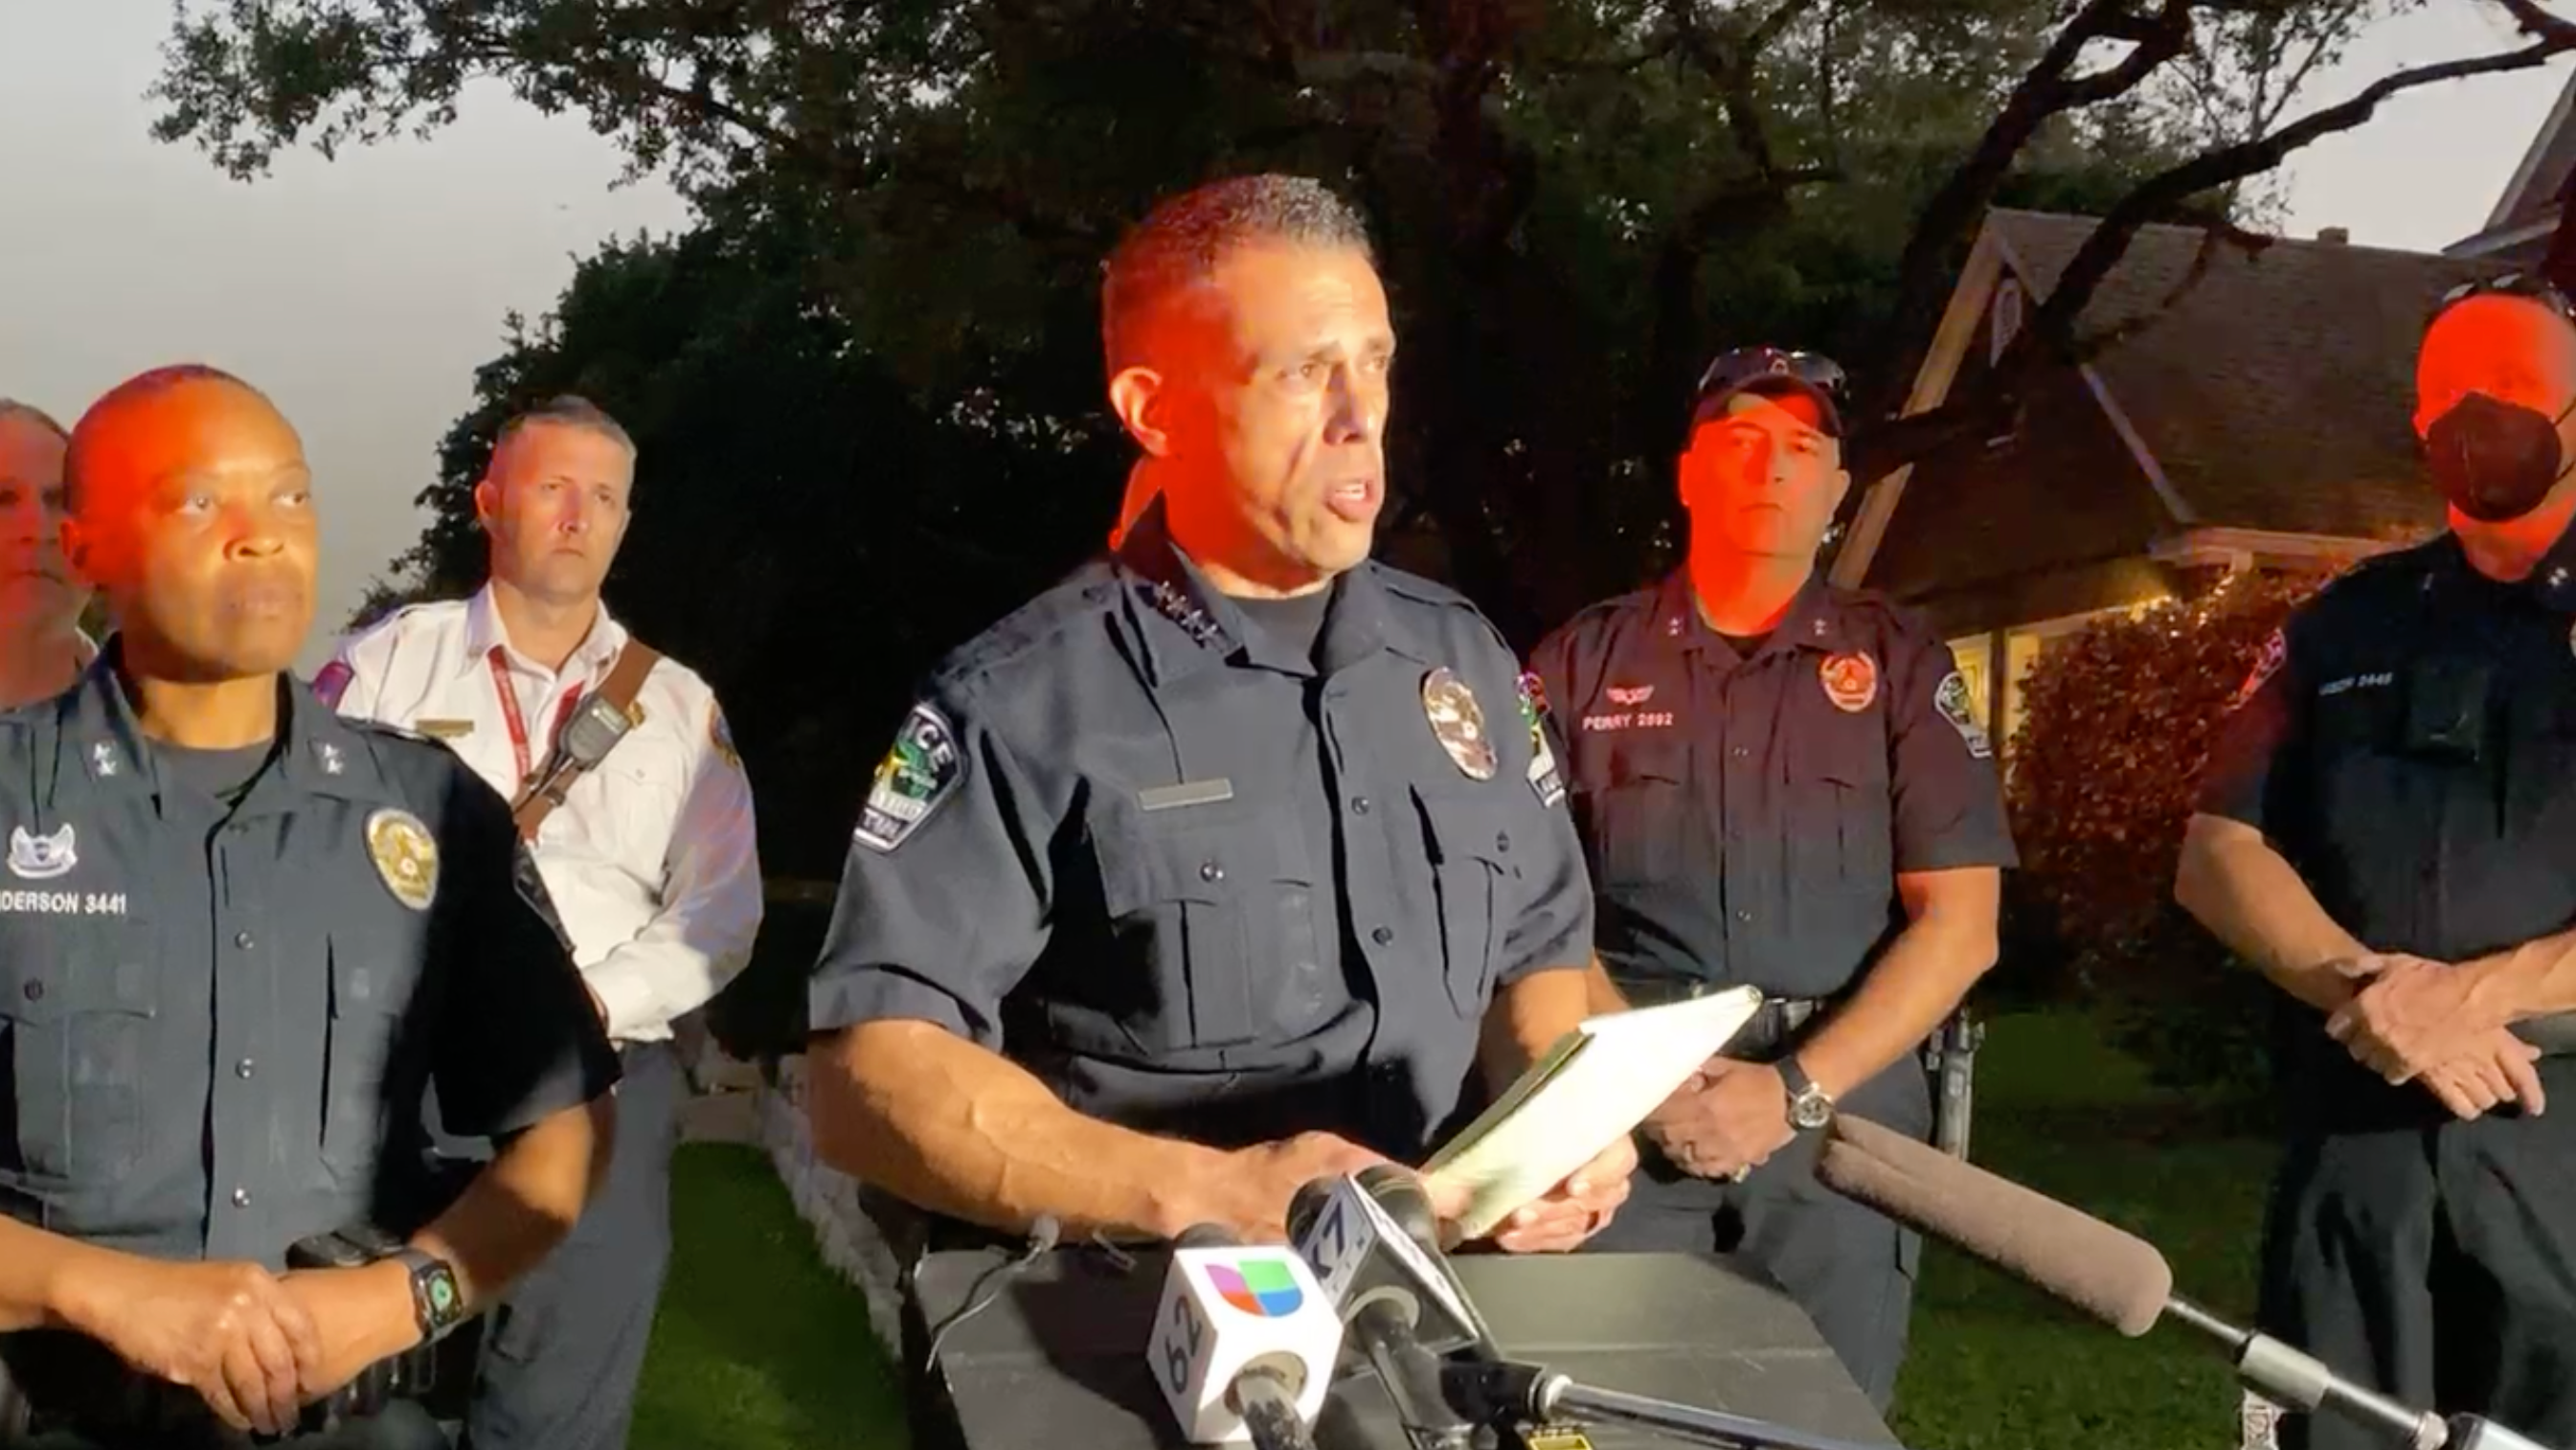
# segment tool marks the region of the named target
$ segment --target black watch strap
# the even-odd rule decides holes
[[[460,1284],[452,1266],[425,1251],[405,1245],[384,1256],[403,1264],[408,1272],[416,1323],[424,1343],[436,1343],[454,1330],[467,1317]]]

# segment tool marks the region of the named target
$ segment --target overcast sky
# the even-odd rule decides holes
[[[269,391],[302,430],[317,474],[325,541],[320,620],[326,634],[421,525],[411,500],[434,475],[436,441],[470,403],[473,369],[496,354],[506,312],[544,313],[570,275],[572,260],[608,238],[681,225],[685,209],[659,184],[611,190],[620,157],[575,118],[547,118],[491,87],[469,93],[459,123],[431,139],[357,151],[334,163],[296,153],[260,183],[232,183],[192,150],[152,144],[145,98],[170,16],[169,0],[0,0],[0,390],[72,418],[97,392],[150,365],[200,359],[240,373]],[[2363,131],[2315,145],[2293,161],[2290,232],[2342,225],[2361,243],[2434,250],[2480,228],[2564,81],[2565,66],[2415,92],[2392,103]],[[2511,37],[2479,0],[2436,0],[2424,12],[2372,34],[2309,90],[2306,105],[2328,104],[2400,64],[2501,48]],[[307,667],[328,649],[317,635]]]

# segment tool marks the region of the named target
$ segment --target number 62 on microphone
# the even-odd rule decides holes
[[[1150,1369],[1190,1444],[1243,1443],[1251,1438],[1231,1392],[1246,1370],[1276,1372],[1294,1391],[1299,1421],[1310,1425],[1321,1411],[1340,1346],[1342,1327],[1310,1269],[1289,1250],[1261,1247],[1175,1249],[1157,1313],[1148,1356]]]

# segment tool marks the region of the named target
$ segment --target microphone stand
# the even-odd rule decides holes
[[[2328,1414],[2372,1432],[2390,1444],[2413,1450],[2442,1450],[2453,1433],[2437,1415],[2413,1409],[2337,1376],[2322,1361],[2270,1336],[2243,1330],[2178,1296],[2168,1297],[2164,1314],[2228,1346],[2240,1380],[2267,1398],[2304,1414]],[[2499,1427],[2490,1427],[2490,1435],[2481,1442],[2495,1450],[2515,1450],[2516,1443],[2540,1450]]]
[[[1613,1421],[1676,1435],[1697,1443],[1757,1450],[1890,1450],[1886,1445],[1872,1445],[1794,1429],[1771,1422],[1618,1391],[1580,1385],[1567,1376],[1524,1361],[1480,1360],[1448,1363],[1443,1370],[1444,1386],[1455,1404],[1476,1419],[1500,1428],[1570,1419]]]

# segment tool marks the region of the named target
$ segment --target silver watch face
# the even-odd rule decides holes
[[[1811,1092],[1798,1096],[1791,1104],[1790,1115],[1793,1125],[1804,1131],[1823,1127],[1830,1119],[1833,1110],[1831,1102],[1820,1092]]]

